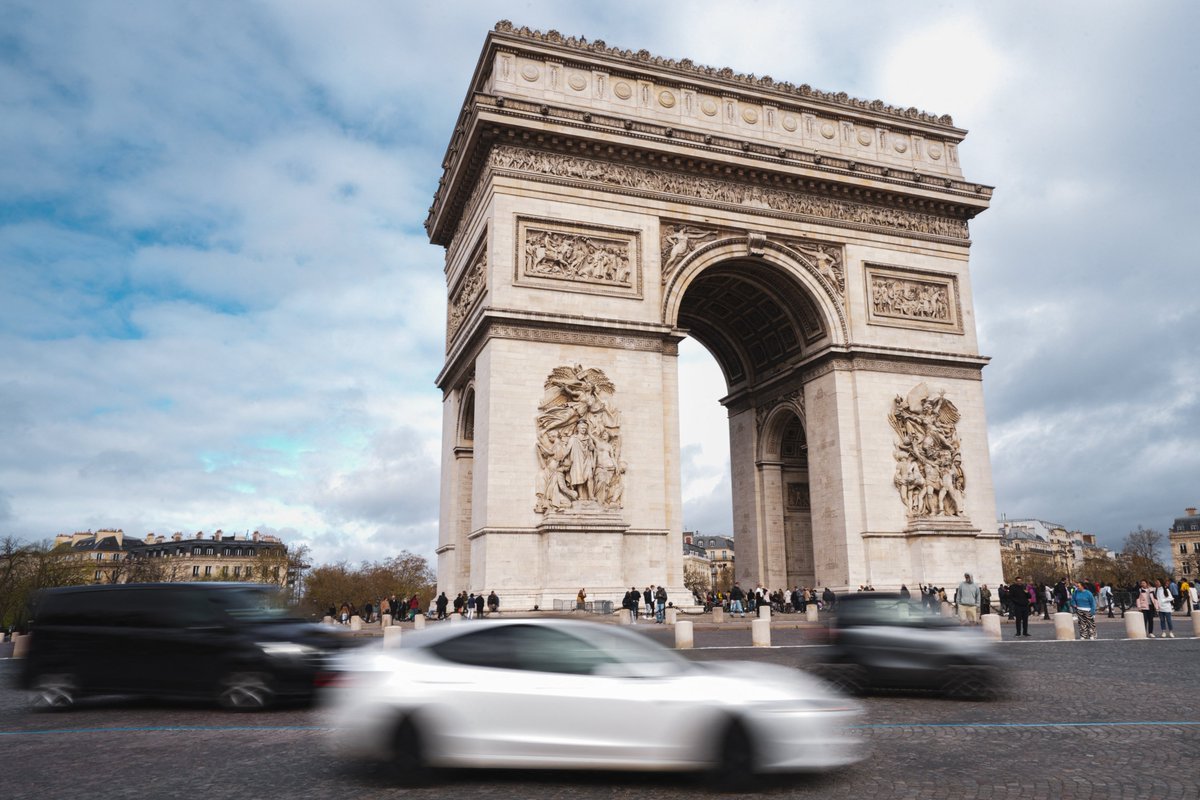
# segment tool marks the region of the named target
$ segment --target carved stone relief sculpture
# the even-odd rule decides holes
[[[909,392],[907,397],[895,396],[888,419],[894,431],[895,485],[911,519],[935,517],[964,517],[965,481],[961,461],[960,442],[956,427],[961,415],[942,389],[933,397],[928,386],[923,382]]]
[[[846,283],[843,253],[841,246],[794,240],[785,243],[808,259],[815,269],[832,287],[843,301],[845,297]]]
[[[758,208],[787,214],[819,218],[845,224],[873,226],[950,239],[964,240],[968,239],[968,228],[965,220],[887,206],[881,206],[701,176],[604,161],[499,144],[491,150],[488,165],[494,169],[532,173],[555,178],[583,181],[637,191],[651,191],[712,203]]]
[[[463,322],[485,290],[486,286],[487,252],[485,244],[479,251],[457,288],[453,293],[448,304],[446,345],[448,349],[460,330]]]
[[[913,272],[882,268],[871,265],[867,268],[869,320],[873,323],[907,327],[918,327],[937,330],[951,329],[960,333],[959,303],[955,276],[936,273]]]
[[[540,470],[534,510],[540,514],[594,509],[613,510],[622,508],[623,488],[626,465],[621,458],[622,443],[619,414],[612,401],[615,388],[602,370],[574,365],[557,367],[549,375],[544,385],[545,392],[538,408],[536,449]]]
[[[662,281],[665,285],[677,267],[704,241],[718,234],[718,230],[701,228],[683,224],[665,223],[660,227],[661,251],[661,267]]]
[[[574,226],[521,218],[518,222],[518,284],[588,292],[640,296],[640,272],[637,232],[597,227]]]

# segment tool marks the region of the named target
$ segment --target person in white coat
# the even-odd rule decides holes
[[[1164,587],[1161,581],[1155,580],[1155,586],[1154,597],[1158,612],[1161,632],[1160,638],[1174,638],[1172,615],[1174,607],[1173,598],[1168,588]]]

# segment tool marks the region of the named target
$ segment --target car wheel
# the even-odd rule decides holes
[[[256,711],[266,709],[273,701],[273,694],[265,677],[261,673],[247,672],[232,673],[223,680],[218,697],[219,704],[225,709],[235,711]]]
[[[392,755],[390,763],[398,783],[403,786],[418,786],[427,783],[431,775],[426,756],[425,741],[418,723],[411,715],[401,720],[395,729],[392,742]]]
[[[712,785],[720,792],[746,792],[754,789],[757,784],[757,757],[753,738],[746,726],[738,720],[731,720],[726,727],[719,742],[712,774]]]
[[[945,692],[947,696],[959,699],[971,699],[975,700],[990,699],[996,695],[997,683],[989,668],[976,665],[959,665],[948,667],[946,671]]]
[[[38,679],[33,688],[31,703],[34,708],[41,710],[64,711],[71,709],[79,692],[74,678],[68,674],[47,674]]]

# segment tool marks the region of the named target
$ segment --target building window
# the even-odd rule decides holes
[[[205,571],[204,573],[206,577],[208,577],[212,575],[212,566],[205,566]]]
[[[119,561],[121,558],[121,554],[117,553],[114,553],[111,560],[115,561]]]
[[[1191,567],[1190,563],[1185,562],[1182,566],[1182,573],[1185,575],[1191,575]]]
[[[1180,543],[1179,547],[1180,553],[1185,554],[1187,553],[1187,543]]]
[[[213,547],[210,547],[206,548],[206,555],[214,555],[214,549]]]
[[[235,566],[234,569],[234,576],[235,578],[239,578],[241,574],[241,566]]]
[[[228,576],[228,566],[222,566],[221,570],[221,574],[223,578]]]
[[[201,548],[199,547],[193,547],[192,552],[193,555],[201,555]]]
[[[1194,542],[1193,545],[1193,552],[1198,553],[1200,553],[1200,542]]]
[[[192,567],[192,577],[199,577],[200,573],[200,568],[198,565]]]

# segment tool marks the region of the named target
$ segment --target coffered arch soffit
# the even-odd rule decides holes
[[[839,296],[817,271],[815,267],[781,244],[742,237],[715,241],[698,248],[670,277],[664,293],[664,323],[686,329],[712,353],[723,370],[729,388],[750,383],[786,362],[798,360],[818,344],[842,344],[848,340],[846,320]]]

